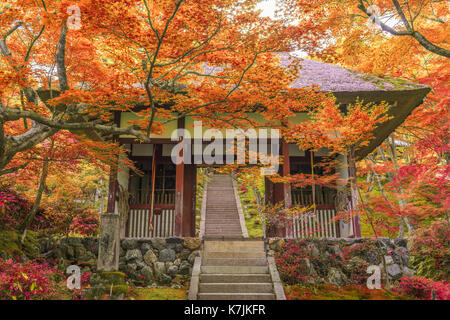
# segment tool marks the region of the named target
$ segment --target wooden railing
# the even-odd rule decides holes
[[[294,238],[335,238],[339,237],[339,231],[337,222],[331,220],[336,215],[336,211],[333,205],[323,205],[321,206],[317,206],[315,213],[313,212],[307,212],[298,217],[293,218],[293,234]]]
[[[150,231],[150,208],[147,206],[140,207],[136,205],[130,209],[128,225],[128,230],[127,237],[132,238],[141,238],[164,237],[172,237],[175,233],[175,209],[171,206],[163,206],[155,207],[152,222],[153,229]]]

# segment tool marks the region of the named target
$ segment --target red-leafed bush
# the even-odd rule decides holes
[[[5,230],[14,230],[18,228],[28,214],[32,206],[32,204],[16,192],[9,189],[3,186],[4,187],[0,187],[0,229]],[[45,219],[42,214],[40,209],[35,216],[32,223],[28,229],[35,230],[40,228],[45,223]]]
[[[302,240],[298,241],[288,241],[283,244],[281,250],[275,251],[275,259],[280,275],[284,283],[293,285],[298,284],[326,282],[331,268],[341,270],[346,279],[346,284],[351,285],[358,285],[365,284],[368,276],[366,271],[368,264],[360,259],[352,259],[358,256],[359,251],[370,249],[370,245],[366,244],[359,244],[345,250],[342,250],[341,257],[337,257],[336,254],[321,254],[319,253],[313,254],[307,241]]]
[[[278,252],[275,253],[275,260],[281,277],[284,282],[288,284],[306,283],[312,280],[313,276],[308,271],[310,261],[305,259],[309,258],[307,253],[303,247],[290,242],[283,244],[282,249]]]
[[[395,290],[377,289],[372,290],[363,285],[352,285],[340,287],[328,284],[318,284],[320,285],[310,286],[294,285],[285,287],[286,298],[289,300],[411,300],[412,298],[401,293]]]
[[[23,263],[16,263],[11,260],[4,260],[0,258],[0,300],[34,300],[53,299],[57,298],[59,293],[58,282],[63,281],[63,275],[58,271],[50,267],[46,264],[41,264],[37,262],[31,261]]]
[[[440,281],[435,281],[419,276],[414,277],[405,277],[401,278],[398,287],[398,291],[406,295],[416,297],[414,298],[429,300],[433,299],[442,300],[450,300],[450,284],[444,280]]]
[[[93,272],[82,272],[81,274],[80,285],[80,289],[75,289],[72,291],[71,292],[71,300],[85,300],[84,293],[85,289],[89,287],[90,285],[90,280],[92,273]]]
[[[79,215],[74,217],[71,224],[69,229],[70,233],[81,234],[79,235],[92,236],[98,234],[99,228],[99,219],[98,214],[90,210],[85,210]]]
[[[239,191],[239,192],[244,193],[248,192],[248,188],[244,185],[241,185],[238,187]]]
[[[449,281],[450,274],[450,227],[448,221],[444,220],[439,220],[431,223],[429,227],[417,229],[418,230],[413,231],[410,241],[411,247],[411,265],[415,270],[418,275],[437,280],[445,280]]]

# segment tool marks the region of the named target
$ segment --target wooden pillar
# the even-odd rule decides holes
[[[196,173],[195,166],[192,164],[187,164],[181,163],[176,166],[176,191],[175,214],[175,236],[191,237],[195,236],[195,208],[194,203],[195,193],[194,189]]]
[[[184,176],[184,171],[185,167],[184,163],[176,164],[176,180],[175,203],[175,236],[181,237],[183,232],[182,227],[183,206]]]
[[[284,183],[274,183],[267,178],[265,178],[265,188],[266,202],[274,205],[278,203],[283,202],[285,208],[291,208],[292,206],[291,188],[290,184]],[[290,173],[290,163],[289,148],[289,144],[282,140],[281,145],[281,153],[284,160],[283,165],[280,165],[279,172],[280,176],[288,176]],[[288,226],[280,230],[269,232],[268,236],[273,236],[292,237],[292,226]],[[276,234],[272,233],[275,232]]]
[[[182,161],[176,165],[176,179],[175,212],[175,235],[182,237],[191,237],[195,236],[195,206],[194,204],[195,194],[196,174],[195,165],[191,164],[187,164]],[[178,120],[178,128],[184,128],[185,124],[184,117]],[[183,150],[179,154],[180,157],[184,157]]]
[[[282,141],[281,147],[284,160],[282,167],[282,176],[289,176],[290,174],[290,161],[289,148],[289,144],[284,141]],[[285,208],[291,208],[292,206],[291,185],[287,183],[286,183],[284,184],[283,185],[283,190],[284,196]]]
[[[191,210],[190,208],[191,213],[191,217],[190,234],[191,237],[195,237],[196,231],[196,201],[197,181],[197,166],[193,164],[192,167],[192,181],[191,186],[192,190],[191,203]]]
[[[285,208],[289,208],[292,207],[291,188],[290,184],[286,183],[272,183],[273,189],[272,205],[280,202],[284,202]],[[283,141],[282,140],[281,147],[281,151],[284,161],[282,165],[280,165],[279,172],[280,176],[288,176],[290,173],[290,165],[289,148],[289,144]]]
[[[283,140],[281,146],[283,158],[284,160],[282,168],[282,175],[285,176],[289,176],[290,174],[290,163],[289,144],[287,143]],[[291,186],[289,183],[284,183],[283,186],[284,200],[285,208],[290,208],[292,207],[292,203]],[[292,238],[293,236],[293,228],[291,223],[289,223],[285,228],[285,237]]]
[[[270,204],[273,205],[274,203],[274,197],[273,193],[274,189],[274,184],[269,178],[265,177],[264,176],[265,186],[265,201],[266,205]]]
[[[195,179],[195,168],[193,164],[187,164],[184,169],[183,190],[183,196],[182,203],[183,207],[182,218],[182,235],[186,237],[191,237],[195,236],[195,220],[193,214],[194,205],[193,203]],[[194,230],[192,229],[194,225]]]

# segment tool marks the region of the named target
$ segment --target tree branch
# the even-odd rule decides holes
[[[410,36],[417,40],[423,47],[429,51],[444,57],[450,58],[450,50],[440,47],[434,44],[427,39],[419,32],[412,29],[405,16],[397,0],[393,0],[394,5],[403,23],[407,30],[396,30],[390,27],[378,19],[375,20],[382,30],[396,36]],[[363,1],[359,1],[358,8],[363,12],[369,17],[373,16],[372,15],[363,4]]]
[[[65,48],[66,44],[67,26],[64,25],[61,29],[60,38],[59,37],[58,47],[58,51],[56,55],[56,62],[59,84],[60,88],[62,92],[67,91],[65,90],[69,89],[67,79],[66,69],[65,62]]]
[[[70,119],[65,121],[66,120],[59,119],[53,120],[30,110],[23,110],[16,108],[8,108],[0,111],[0,115],[7,121],[15,121],[21,118],[27,118],[53,129],[62,130],[75,130],[92,129],[107,134],[127,134],[132,135],[144,141],[149,141],[148,137],[140,132],[138,126],[133,126],[122,128],[120,128],[114,125],[105,125],[92,122],[70,122]]]

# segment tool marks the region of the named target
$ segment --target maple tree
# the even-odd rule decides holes
[[[443,1],[425,1],[407,0],[403,1],[393,0],[377,0],[373,1],[359,0],[306,1],[302,0],[288,0],[279,2],[281,15],[289,17],[298,27],[308,31],[299,36],[299,43],[303,49],[313,53],[324,50],[331,54],[330,42],[338,41],[348,41],[351,37],[354,41],[351,45],[357,49],[366,48],[371,44],[364,40],[371,39],[374,31],[387,37],[392,37],[408,43],[416,50],[429,51],[443,57],[450,58],[450,48],[446,39],[450,28],[446,22],[449,12],[448,4]]]
[[[298,70],[298,66],[283,68],[279,66],[279,57],[271,53],[289,48],[290,31],[283,23],[261,18],[255,10],[256,1],[117,1],[113,3],[93,0],[77,2],[80,16],[78,28],[72,28],[66,23],[73,15],[67,1],[10,1],[3,5],[0,46],[2,55],[1,82],[0,174],[6,174],[24,168],[28,163],[9,164],[16,155],[35,146],[61,130],[68,130],[79,134],[87,131],[107,135],[129,134],[147,142],[151,132],[157,133],[164,129],[165,123],[188,114],[206,119],[211,123],[224,122],[233,124],[247,122],[243,114],[261,103],[267,108],[267,113],[281,117],[305,105],[305,99],[299,102],[298,93],[293,97],[283,93]],[[115,111],[125,111],[138,104],[149,107],[138,113],[143,119],[130,126],[120,128],[110,120]],[[232,115],[217,117],[226,111]]]
[[[446,209],[448,199],[449,109],[448,66],[449,48],[446,39],[448,32],[448,4],[440,1],[298,1],[281,1],[282,9],[279,13],[288,16],[297,27],[308,31],[298,35],[299,46],[312,55],[326,62],[337,63],[355,70],[380,76],[389,76],[406,79],[428,85],[433,89],[427,98],[385,142],[363,161],[358,164],[362,202],[371,213],[376,233],[402,237],[414,229],[428,224],[434,220],[448,220]]]
[[[358,187],[361,207],[338,214],[337,219],[360,214],[365,228],[363,236],[411,237],[413,242],[412,261],[429,277],[449,278],[444,268],[448,256],[449,146],[448,33],[448,5],[445,1],[281,0],[277,19],[261,18],[256,8],[258,0],[82,0],[75,3],[65,0],[11,1],[0,3],[0,177],[0,209],[11,214],[2,216],[2,225],[24,230],[38,226],[55,233],[93,235],[98,231],[98,210],[103,200],[108,167],[118,167],[117,155],[124,152],[114,141],[122,133],[148,143],[151,134],[163,132],[169,122],[188,116],[201,121],[208,127],[256,127],[264,125],[248,117],[248,113],[261,113],[266,123],[280,128],[285,142],[297,144],[300,149],[314,151],[326,148],[330,153],[323,163],[311,163],[311,173],[269,177],[272,181],[302,187],[319,185],[336,188],[337,175],[332,172],[339,165],[334,156],[346,155],[352,160],[352,149],[367,144],[378,124],[384,122],[387,104],[367,105],[362,100],[347,106],[347,113],[342,113],[333,97],[314,88],[293,89],[289,86],[298,76],[300,59],[293,58],[291,65],[281,67],[279,52],[300,49],[317,59],[371,74],[405,79],[429,85],[433,92],[387,140],[358,165]],[[260,179],[255,182],[260,167],[230,165],[225,171],[234,171],[254,195],[265,235],[265,228],[291,218],[281,203],[266,207]],[[441,284],[419,278],[403,280],[401,287],[406,291],[419,291],[428,298],[435,289],[443,296]],[[116,112],[133,111],[141,118],[127,127],[118,127],[113,119]],[[311,119],[300,124],[285,126],[294,112],[307,112]],[[121,156],[121,164],[133,168],[132,162]],[[324,168],[325,176],[315,173],[318,167]],[[8,262],[4,269],[20,267]],[[39,265],[32,269],[32,273],[39,272]]]

